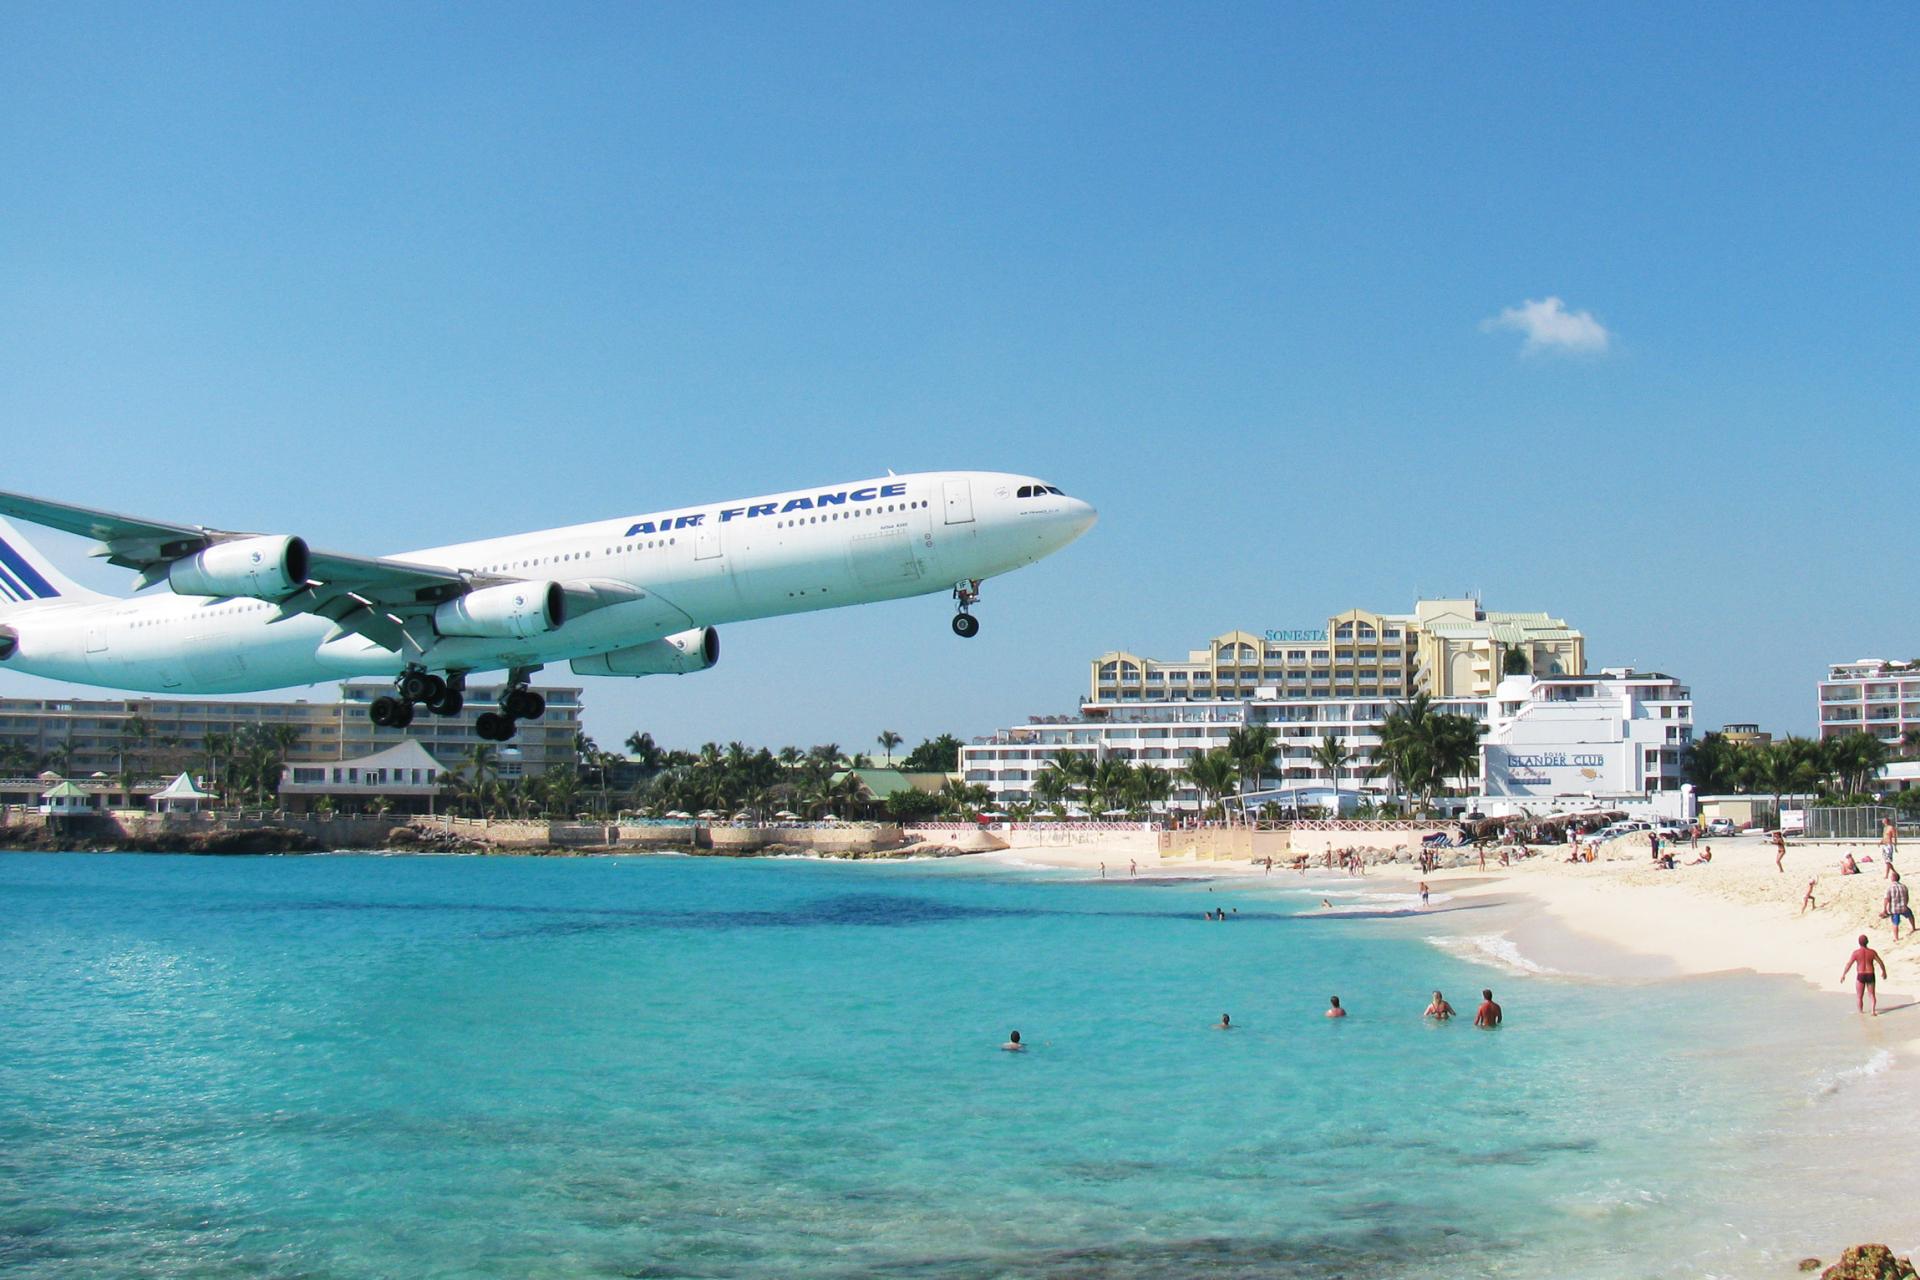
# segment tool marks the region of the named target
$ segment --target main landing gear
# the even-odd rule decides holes
[[[957,603],[957,611],[951,623],[954,633],[963,638],[971,638],[979,632],[980,622],[968,611],[980,598],[981,579],[960,580],[953,589],[953,596]]]
[[[453,672],[444,677],[413,666],[395,680],[395,694],[376,697],[369,709],[370,720],[378,727],[406,728],[413,721],[415,705],[424,705],[431,713],[445,717],[459,714],[464,706],[465,673]]]
[[[514,738],[516,722],[525,719],[538,719],[543,715],[546,705],[544,697],[529,687],[529,681],[536,668],[514,668],[510,671],[507,686],[501,695],[498,712],[484,712],[476,718],[475,733],[484,740],[502,742]]]

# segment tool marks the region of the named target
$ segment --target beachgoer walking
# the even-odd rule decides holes
[[[1776,830],[1773,834],[1773,840],[1776,851],[1776,870],[1784,874],[1783,860],[1786,849],[1783,832]]]
[[[1817,878],[1809,880],[1802,904],[1801,915],[1810,909],[1817,909],[1817,903],[1815,899],[1815,889]]]
[[[1419,883],[1419,892],[1422,908],[1429,906],[1430,890],[1428,885],[1424,880]]]
[[[1851,974],[1856,980],[1856,1009],[1860,1012],[1870,1002],[1873,1016],[1877,1016],[1876,967],[1880,976],[1887,975],[1884,960],[1868,944],[1868,936],[1863,934],[1858,937],[1858,947],[1851,955],[1842,975],[1842,982]]]
[[[1137,877],[1137,860],[1130,859],[1130,877]]]
[[[1342,1008],[1339,995],[1330,996],[1330,1006],[1326,1011],[1324,1016],[1328,1018],[1343,1018],[1347,1016],[1347,1011]]]
[[[1107,870],[1105,862],[1101,861],[1099,865],[1100,878],[1105,879]]]
[[[1496,1028],[1502,1024],[1502,1011],[1500,1005],[1494,1002],[1491,989],[1483,989],[1483,1001],[1476,1013],[1474,1025],[1479,1028]]]
[[[1022,1042],[1021,1034],[1017,1029],[1010,1032],[1009,1039],[1000,1046],[1003,1051],[1020,1052],[1025,1051],[1025,1046]]]
[[[1431,1002],[1424,1012],[1423,1017],[1432,1018],[1440,1022],[1445,1022],[1455,1016],[1455,1010],[1444,998],[1440,991],[1435,990]]]
[[[1891,874],[1891,880],[1884,899],[1884,909],[1891,921],[1894,932],[1894,940],[1898,942],[1900,935],[1900,924],[1903,915],[1907,920],[1911,931],[1916,930],[1914,913],[1909,903],[1908,889],[1901,880],[1900,874],[1896,871]]]

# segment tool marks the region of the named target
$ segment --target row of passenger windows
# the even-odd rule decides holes
[[[483,566],[478,572],[497,573],[537,567],[545,565],[591,558],[591,550],[566,554]],[[665,538],[629,543],[622,547],[605,547],[603,554],[627,553],[668,547],[677,544],[677,538]]]
[[[775,529],[825,522],[829,520],[851,519],[922,508],[928,504],[923,501],[900,504],[889,504],[885,507],[852,508],[843,513],[838,511],[776,522]]]

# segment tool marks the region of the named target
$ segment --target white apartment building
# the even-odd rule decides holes
[[[1502,681],[1488,703],[1488,732],[1481,745],[1481,793],[1488,798],[1616,797],[1678,790],[1684,783],[1683,760],[1693,734],[1691,691],[1670,676],[1621,668],[1584,676],[1510,677]]]
[[[1897,662],[1878,659],[1863,659],[1831,666],[1827,678],[1818,683],[1819,734],[1823,739],[1862,731],[1874,734],[1893,747],[1898,745],[1903,734],[1920,730],[1920,660]]]

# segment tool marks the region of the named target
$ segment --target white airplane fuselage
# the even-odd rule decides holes
[[[311,613],[284,617],[275,602],[250,598],[213,599],[159,591],[122,599],[58,599],[29,604],[0,617],[17,641],[3,669],[114,689],[184,694],[262,691],[357,675],[398,674],[409,666],[457,672],[526,668],[610,654],[694,628],[948,591],[961,581],[990,578],[1033,563],[1081,536],[1097,517],[1092,507],[1026,476],[987,472],[935,472],[837,484],[417,551],[394,557],[411,563],[604,593],[617,602],[573,615],[548,632],[512,640],[426,636],[419,651],[389,649]]]

